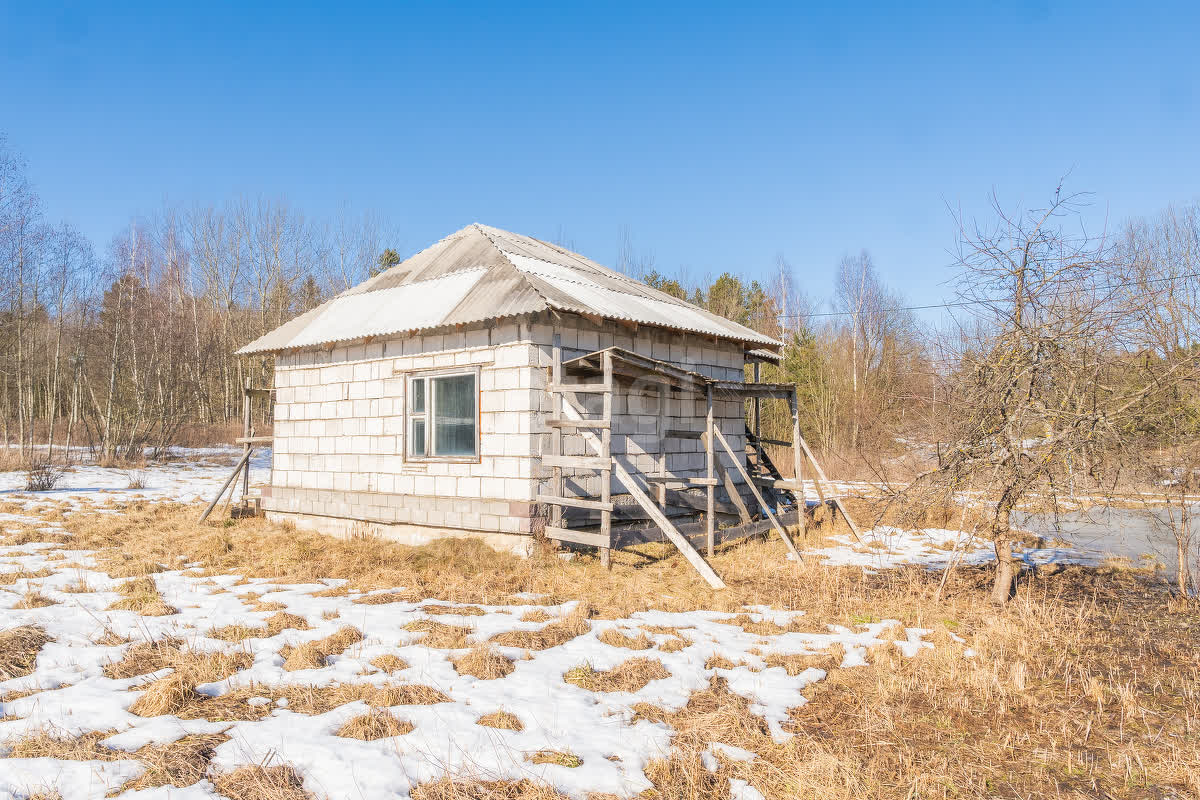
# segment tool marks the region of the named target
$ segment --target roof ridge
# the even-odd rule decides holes
[[[523,283],[527,286],[549,307],[553,305],[550,299],[541,288],[537,286],[535,282],[531,281],[528,274],[522,270],[508,257],[508,253],[500,246],[486,229],[490,227],[478,222],[473,222],[470,227],[475,227],[488,241],[504,261],[519,276]]]

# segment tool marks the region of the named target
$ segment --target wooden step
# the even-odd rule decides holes
[[[653,483],[677,484],[687,486],[696,486],[703,487],[719,485],[719,481],[715,478],[697,477],[680,477],[668,475],[661,476],[655,475],[642,475],[646,480]]]
[[[547,426],[552,428],[569,429],[610,429],[611,425],[610,421],[606,420],[583,420],[551,419],[546,421]]]
[[[557,495],[539,494],[536,497],[538,502],[555,505],[584,509],[600,511],[612,511],[615,505],[610,502],[605,502],[580,498],[555,496]]]
[[[593,456],[577,456],[543,455],[542,462],[544,466],[574,469],[583,469],[599,471],[611,469],[612,459]]]
[[[572,384],[552,383],[547,386],[547,392],[572,393],[604,393],[611,392],[612,388],[610,385],[601,383],[591,384]]]
[[[611,547],[611,536],[606,536],[597,532],[562,528],[547,525],[544,529],[544,533],[547,538],[579,544],[605,548]]]

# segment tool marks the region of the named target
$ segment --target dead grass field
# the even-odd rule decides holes
[[[1043,568],[1022,577],[1015,601],[999,611],[987,604],[990,576],[983,568],[959,568],[940,586],[943,575],[912,567],[868,575],[859,570],[785,561],[778,541],[752,541],[723,548],[712,561],[730,588],[711,592],[683,560],[661,545],[616,553],[611,573],[588,555],[565,561],[549,554],[522,560],[466,540],[441,541],[418,549],[372,539],[336,540],[252,520],[196,526],[195,507],[132,503],[122,515],[77,514],[66,520],[74,548],[94,549],[112,576],[132,578],[125,593],[132,608],[154,609],[153,577],[165,565],[196,562],[207,572],[269,578],[277,584],[343,577],[358,591],[406,587],[401,595],[456,603],[505,604],[521,591],[545,594],[547,603],[582,599],[577,615],[534,631],[501,633],[492,643],[535,650],[570,640],[588,627],[587,618],[619,618],[645,609],[741,611],[746,603],[806,611],[801,626],[808,630],[895,618],[906,626],[929,628],[936,646],[908,659],[886,644],[870,651],[867,666],[840,669],[840,651],[805,657],[761,655],[793,674],[814,666],[830,674],[804,691],[810,702],[792,710],[786,744],[775,743],[761,718],[718,677],[677,712],[643,704],[639,717],[668,723],[676,732],[672,755],[646,770],[655,787],[646,798],[728,799],[730,779],[746,780],[769,798],[1200,798],[1200,609],[1172,599],[1130,569]],[[246,699],[286,696],[293,711],[314,714],[360,698],[373,706],[439,701],[436,689],[406,685],[381,689],[247,687],[218,698],[195,697],[193,687],[239,667],[192,654],[178,641],[136,645],[110,671],[115,678],[172,666],[176,672],[152,684],[134,713],[174,713],[193,718],[236,719],[269,713]],[[686,628],[610,635],[608,643],[631,650],[628,662],[602,673],[581,664],[573,682],[597,690],[641,685],[657,676],[646,633],[671,633],[685,641]],[[546,800],[560,795],[534,782],[486,782],[444,779],[420,787],[412,796],[429,800]],[[305,798],[293,770],[253,767],[214,778],[227,798]],[[145,756],[155,767],[141,780],[168,783],[205,772],[211,737]],[[0,633],[0,676],[26,674],[46,637],[34,627]],[[288,659],[310,664],[357,641],[358,630],[347,626],[338,635],[296,648]],[[344,735],[368,740],[404,728],[404,720],[373,712],[349,723]],[[459,670],[486,679],[510,669],[484,644],[463,657]],[[464,628],[428,619],[413,629],[447,647],[465,645]],[[701,754],[714,742],[751,750],[758,758],[741,762],[717,751],[715,772],[702,765]],[[89,753],[87,741],[49,743],[34,739],[17,744],[23,753],[75,747]],[[479,720],[498,729],[519,730],[520,719],[501,711]],[[741,623],[771,635],[787,628],[746,618]],[[570,766],[571,753],[545,752],[532,757]],[[472,614],[469,609],[439,606],[434,614]],[[301,627],[283,615],[271,628]],[[403,699],[372,692],[405,692]],[[403,669],[399,659],[380,668]]]

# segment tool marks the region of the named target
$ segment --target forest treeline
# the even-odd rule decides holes
[[[280,200],[237,200],[221,206],[169,209],[131,224],[100,250],[71,225],[48,220],[22,160],[0,142],[0,396],[4,440],[24,457],[48,442],[64,458],[68,447],[85,446],[103,460],[138,458],[146,451],[195,440],[196,428],[227,429],[240,418],[243,380],[270,386],[271,360],[232,355],[244,344],[399,260],[394,234],[371,215],[318,221]],[[931,373],[915,321],[907,312],[894,311],[901,298],[883,286],[867,253],[845,260],[839,270],[835,308],[847,313],[816,327],[810,321],[811,304],[793,283],[789,268],[781,259],[779,277],[768,284],[745,280],[732,270],[707,283],[686,286],[623,252],[620,267],[659,288],[788,342],[783,369],[769,367],[764,379],[793,379],[803,387],[805,424],[813,443],[825,450],[852,450],[916,421],[912,399],[929,397]]]
[[[83,445],[103,460],[140,457],[145,451],[195,441],[197,428],[229,434],[240,417],[243,380],[270,386],[270,359],[234,357],[237,348],[400,259],[395,233],[371,214],[318,220],[280,200],[236,200],[217,207],[167,208],[120,231],[101,250],[70,225],[47,219],[21,159],[0,140],[0,403],[4,440],[25,459],[37,445],[52,444],[52,453]],[[951,376],[963,356],[946,343],[972,333],[959,326],[933,332],[905,308],[905,298],[882,280],[867,251],[847,257],[834,267],[833,296],[819,299],[807,293],[782,255],[766,280],[746,280],[735,267],[712,280],[690,282],[656,270],[652,258],[636,258],[626,236],[616,267],[661,289],[785,341],[782,364],[765,366],[763,380],[795,382],[800,389],[803,430],[812,445],[834,461],[898,451],[906,440],[936,441],[953,397]],[[1115,240],[1129,257],[1156,251],[1181,271],[1196,271],[1197,213],[1191,208],[1164,212],[1157,220],[1129,223]],[[1178,321],[1162,320],[1162,331],[1181,331],[1177,348],[1192,346]]]

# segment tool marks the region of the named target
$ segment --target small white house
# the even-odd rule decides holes
[[[780,343],[552,244],[474,223],[245,346],[239,354],[275,354],[273,474],[261,500],[268,516],[338,535],[365,528],[406,543],[422,543],[439,536],[477,536],[502,549],[526,550],[532,533],[607,548],[622,523],[707,512],[740,516],[743,499],[721,494],[729,484],[753,496],[758,490],[746,485],[747,395],[794,397],[790,388],[745,383],[745,366],[755,359],[772,358]],[[653,513],[622,480],[628,474],[654,503]],[[710,407],[717,438],[706,435]],[[722,437],[741,466],[723,453]]]

